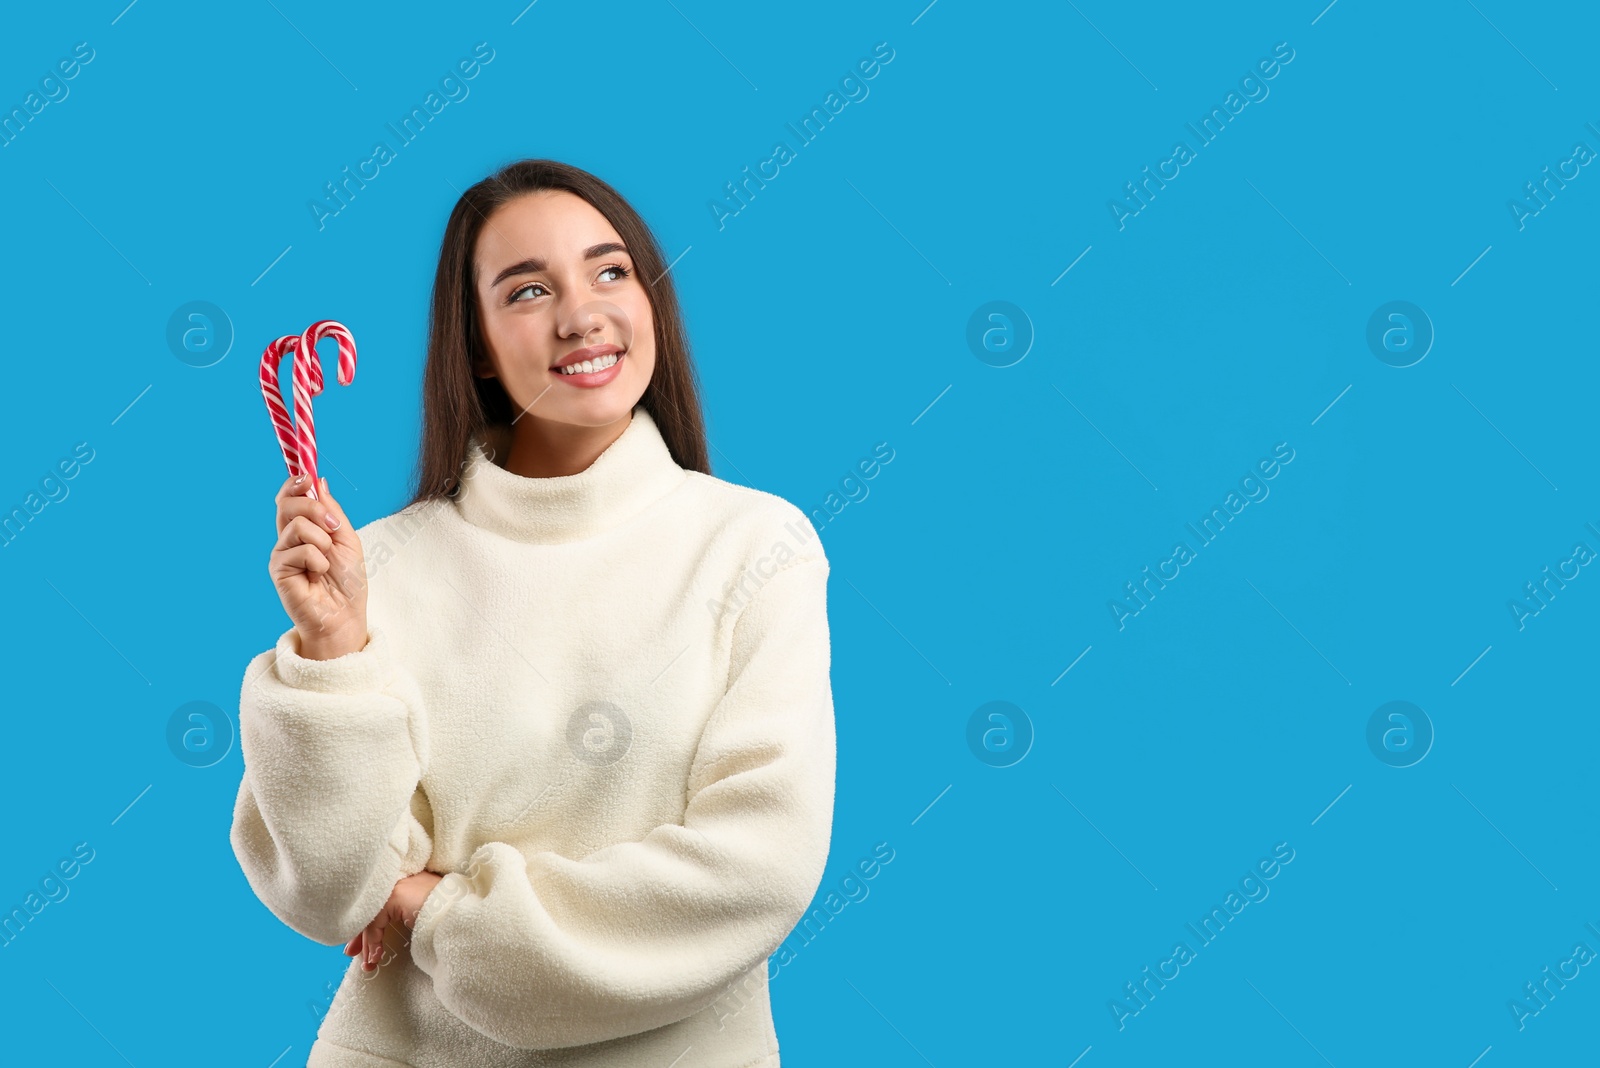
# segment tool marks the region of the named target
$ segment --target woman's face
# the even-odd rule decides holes
[[[545,190],[516,197],[490,214],[479,234],[475,255],[479,315],[488,352],[474,370],[479,377],[498,377],[513,405],[513,424],[525,419],[598,428],[628,417],[648,386],[655,362],[653,319],[648,295],[631,254],[607,219],[585,199],[564,191]],[[580,366],[574,355],[588,357],[592,370],[568,374],[562,366]]]

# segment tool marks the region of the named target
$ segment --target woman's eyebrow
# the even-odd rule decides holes
[[[517,274],[542,272],[548,269],[547,261],[539,257],[530,257],[511,265],[500,271],[491,284],[492,289],[507,278]],[[586,261],[612,253],[628,251],[624,245],[617,242],[607,241],[592,246],[584,250],[583,257]]]

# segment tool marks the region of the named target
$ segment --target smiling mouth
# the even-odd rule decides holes
[[[577,363],[571,363],[563,368],[550,368],[558,374],[565,376],[574,376],[574,374],[594,374],[609,368],[622,360],[626,352],[614,352],[604,357],[596,357],[592,360],[582,360]]]
[[[585,375],[598,374],[609,370],[623,359],[626,354],[625,350],[591,359],[551,368],[552,373],[566,377],[580,377]]]

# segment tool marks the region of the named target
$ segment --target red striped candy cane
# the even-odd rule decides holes
[[[350,385],[355,374],[356,348],[350,330],[335,320],[321,320],[312,324],[300,335],[286,335],[270,343],[264,351],[260,371],[262,391],[288,471],[293,476],[305,476],[310,479],[309,496],[317,500],[317,456],[311,400],[324,389],[324,377],[315,344],[326,336],[337,339],[339,356],[338,379],[341,385]],[[286,351],[293,359],[293,385],[295,416],[292,424],[282,398],[281,381],[281,359]]]

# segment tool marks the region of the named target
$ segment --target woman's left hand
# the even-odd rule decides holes
[[[430,871],[423,871],[397,881],[387,902],[366,928],[346,945],[344,951],[347,956],[363,955],[362,971],[374,971],[382,961],[384,937],[390,924],[403,926],[408,931],[414,925],[416,917],[426,898],[443,877]]]

